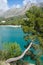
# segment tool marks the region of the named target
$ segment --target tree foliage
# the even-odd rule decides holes
[[[35,51],[36,51],[35,53],[37,52],[37,54],[35,54],[34,58],[36,58],[35,60],[36,60],[36,65],[40,64],[39,65],[42,63],[40,62],[40,57],[41,57],[41,55],[43,55],[43,52],[42,51],[43,51],[43,9],[41,7],[34,6],[30,8],[26,13],[26,16],[27,16],[28,20],[24,20],[24,21],[26,25],[22,27],[24,31],[24,32],[28,33],[28,35],[25,36],[25,40],[28,41],[29,38],[32,40],[34,39],[34,41],[35,41],[35,39],[38,39],[39,40],[39,44],[34,44],[32,45],[32,48],[34,48]],[[32,33],[32,35],[29,35],[29,32],[31,32]],[[34,53],[31,56],[34,55]],[[38,52],[37,52],[38,49]],[[35,43],[35,42],[34,42]]]
[[[19,43],[18,45],[15,41],[15,43],[4,43],[3,46],[3,50],[0,50],[0,60],[4,60],[12,57],[16,57],[20,55],[21,55],[21,49],[19,45]]]

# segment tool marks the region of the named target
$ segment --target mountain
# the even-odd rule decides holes
[[[41,5],[39,6],[43,7],[43,2],[42,2],[38,4]]]
[[[13,7],[5,12],[1,15],[2,17],[7,18],[15,16],[24,15],[27,10],[32,6],[36,4],[32,3],[34,4],[30,3],[25,4],[27,5],[20,7],[22,8],[17,8]]]

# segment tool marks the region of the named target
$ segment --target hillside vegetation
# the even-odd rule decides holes
[[[43,62],[40,59],[43,56],[43,7],[36,7],[36,6],[31,7],[30,9],[27,11],[24,16],[19,16],[19,17],[12,17],[12,18],[2,19],[5,20],[7,22],[3,23],[0,21],[0,25],[22,25],[22,29],[24,31],[24,33],[29,35],[24,36],[24,38],[27,41],[27,43],[30,43],[28,42],[28,39],[34,40],[35,41],[37,39],[39,41],[39,44],[33,44],[32,47],[35,50],[35,53],[32,52],[32,51],[28,51],[28,56],[30,56],[32,60],[35,60],[36,61],[36,65],[43,65]],[[19,54],[16,55],[12,52],[12,49],[14,51],[15,48],[19,48],[17,49],[17,54],[19,49],[21,48],[19,46],[16,47],[17,44],[13,46],[11,46],[11,48],[10,48],[10,54],[9,53],[7,53],[7,55],[6,55],[6,53],[5,53],[4,52],[2,53],[4,55],[4,58],[9,58],[14,56],[15,57],[15,56],[19,56]],[[26,48],[28,47],[29,44],[27,46],[24,46]],[[11,55],[9,57],[7,57],[7,55]],[[31,34],[29,34],[30,32]],[[29,55],[29,53],[31,54]],[[0,52],[1,53],[2,51]],[[15,48],[14,47],[15,46]],[[0,57],[1,58],[1,56]],[[8,52],[9,52],[9,51]],[[36,52],[37,52],[37,53]],[[3,53],[4,53],[4,54]],[[35,54],[36,53],[36,54]],[[1,54],[0,54],[1,55]],[[3,56],[2,57],[3,57]],[[3,58],[2,58],[3,59]]]
[[[28,39],[34,40],[34,43],[35,43],[36,40],[40,41],[36,44],[34,44],[32,45],[32,49],[33,48],[35,52],[31,51],[27,51],[29,52],[27,53],[31,58],[32,59],[36,61],[36,65],[43,65],[43,61],[42,63],[40,59],[43,55],[43,8],[34,6],[30,8],[26,13],[27,19],[24,20],[24,26],[23,24],[22,28],[24,32],[24,33],[28,33],[29,34],[27,35],[24,37],[28,44],[28,45],[24,47],[27,48],[27,47],[29,44]],[[29,31],[31,33],[30,35],[29,33]],[[29,54],[30,52],[30,56]],[[36,54],[36,52],[37,52],[37,53]]]

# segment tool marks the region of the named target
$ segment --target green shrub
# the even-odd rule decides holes
[[[12,57],[16,57],[20,55],[21,54],[21,50],[20,45],[15,42],[16,43],[4,43],[3,45],[3,49],[5,50],[1,50],[0,53],[0,60],[7,59]]]

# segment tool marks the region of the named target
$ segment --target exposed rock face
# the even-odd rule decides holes
[[[3,62],[5,61],[0,61],[0,65],[11,65],[8,63]]]
[[[38,4],[41,5],[39,6],[43,7],[43,2],[42,2]]]
[[[31,5],[29,4],[25,5],[27,6],[23,6],[20,8],[15,8],[13,7],[4,13],[3,16],[6,18],[16,16],[25,14],[26,10],[30,8]]]
[[[22,8],[17,8],[13,7],[8,10],[7,11],[3,13],[2,17],[8,18],[11,17],[20,15],[24,15],[25,13],[30,7],[35,5],[33,2],[33,4],[29,2],[30,3],[28,3],[24,6],[20,7]]]

